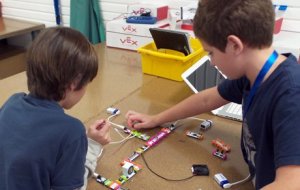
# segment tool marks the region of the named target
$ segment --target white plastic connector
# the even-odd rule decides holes
[[[120,110],[116,108],[110,107],[108,109],[107,107],[107,111],[106,109],[107,113],[108,113],[112,115],[119,115],[120,114]]]

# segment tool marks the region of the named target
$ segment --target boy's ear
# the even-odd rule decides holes
[[[71,83],[69,87],[72,91],[75,91],[76,87],[77,88],[81,78],[81,75],[77,76],[75,80],[72,82]]]
[[[75,91],[76,87],[77,87],[77,83],[76,82],[72,82],[69,86],[69,88],[71,91]]]
[[[233,35],[229,35],[227,38],[227,43],[225,51],[228,52],[234,53],[236,55],[240,54],[243,50],[244,49],[244,45],[241,40],[237,36]]]

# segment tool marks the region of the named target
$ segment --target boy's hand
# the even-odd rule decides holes
[[[135,112],[133,111],[128,111],[125,116],[127,120],[127,125],[132,128],[136,129],[149,128],[153,128],[157,126],[157,125],[154,119],[154,116],[152,116]]]
[[[102,145],[106,145],[107,144],[111,141],[110,132],[109,133],[110,127],[111,125],[103,119],[99,119],[101,120],[98,120],[93,124],[90,126],[87,132],[87,136],[93,140],[97,142]]]

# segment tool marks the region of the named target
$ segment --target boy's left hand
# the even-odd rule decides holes
[[[93,124],[90,126],[87,132],[87,136],[93,140],[97,142],[102,145],[106,145],[107,144],[111,141],[110,132],[110,127],[111,125],[103,119],[99,119],[101,120],[98,120]]]

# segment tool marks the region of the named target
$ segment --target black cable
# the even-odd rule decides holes
[[[194,175],[190,176],[186,178],[180,179],[169,179],[162,176],[153,171],[149,166],[147,162],[144,157],[144,155],[142,152],[141,156],[143,160],[144,161],[146,166],[152,173],[161,178],[168,181],[183,181],[188,180],[194,177]]]

